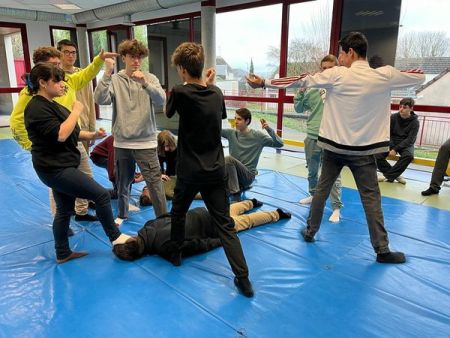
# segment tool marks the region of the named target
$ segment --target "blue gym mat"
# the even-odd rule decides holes
[[[87,257],[58,266],[55,261],[47,188],[37,178],[31,164],[30,154],[20,150],[13,140],[1,140],[0,148],[0,337],[302,337],[448,337],[450,332],[450,212],[383,197],[383,208],[392,249],[405,251],[408,263],[401,265],[377,265],[369,239],[365,216],[356,190],[343,189],[343,206],[341,223],[333,224],[327,221],[331,211],[328,207],[315,243],[307,244],[301,239],[299,231],[305,224],[308,208],[296,202],[306,196],[307,182],[304,178],[262,170],[251,190],[244,194],[249,198],[256,198],[264,202],[263,211],[279,207],[292,211],[292,219],[262,226],[239,234],[250,270],[250,275],[256,293],[254,299],[248,299],[239,294],[233,284],[232,273],[221,248],[203,255],[185,259],[178,269],[154,255],[131,263],[118,260],[111,251],[111,246],[99,223],[72,223],[75,233],[71,240],[71,248],[90,252]],[[120,229],[134,235],[146,221],[154,216],[152,207],[144,207],[138,212],[130,214],[130,219]],[[109,188],[106,171],[93,167],[96,179]],[[134,187],[132,193],[136,200],[143,183]],[[201,201],[195,201],[193,206],[203,205]]]

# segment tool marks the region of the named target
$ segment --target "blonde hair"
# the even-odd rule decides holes
[[[171,148],[176,149],[177,145],[177,141],[174,135],[168,130],[163,130],[158,134],[157,139],[157,143],[158,155],[161,156],[165,156],[165,146],[169,146]]]

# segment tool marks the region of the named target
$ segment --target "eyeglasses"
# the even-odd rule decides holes
[[[66,56],[75,56],[77,53],[77,51],[70,51],[67,50],[63,51],[63,54]]]

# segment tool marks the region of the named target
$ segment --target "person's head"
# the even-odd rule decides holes
[[[385,66],[384,61],[382,57],[378,55],[373,55],[368,61],[370,67],[374,69],[384,66]]]
[[[186,42],[181,44],[177,47],[173,53],[171,58],[173,66],[175,66],[180,77],[184,82],[189,78],[200,79],[202,78],[202,76],[204,65],[204,51],[202,45],[192,42]]]
[[[343,37],[339,42],[340,48],[339,59],[339,63],[344,66],[350,67],[353,62],[358,60],[365,59],[367,54],[368,44],[367,37],[366,39],[365,35],[359,32],[352,32]]]
[[[128,72],[132,72],[140,70],[142,59],[147,56],[148,56],[149,52],[147,47],[141,42],[135,39],[130,40],[125,40],[120,43],[118,47],[118,52],[121,56],[122,60],[125,64],[125,70]]]
[[[49,47],[45,46],[46,47],[40,47],[33,51],[33,62],[36,66],[38,63],[42,63],[46,62],[51,63],[57,66],[60,66],[61,60],[61,52],[57,50],[57,49],[53,47]]]
[[[139,201],[141,206],[151,206],[152,204],[152,202],[150,194],[147,186],[145,186],[142,191],[140,196]]]
[[[73,67],[77,59],[77,48],[76,44],[71,41],[67,39],[62,39],[64,40],[60,40],[57,44],[57,48],[61,53],[61,59],[63,68],[69,68]]]
[[[251,112],[246,108],[240,108],[236,110],[235,115],[235,121],[236,129],[240,131],[242,131],[246,129],[251,122],[252,118]]]
[[[129,261],[133,261],[141,257],[143,255],[140,253],[138,241],[137,237],[131,237],[123,244],[118,244],[113,246],[113,251],[115,255],[119,258],[123,260]]]
[[[177,141],[175,137],[171,132],[167,130],[164,130],[159,133],[157,137],[158,153],[159,156],[165,156],[166,151],[167,152],[173,152],[176,150],[177,146]]]
[[[328,55],[327,55],[322,59],[320,63],[320,67],[321,71],[334,67],[339,65],[338,59],[334,55],[330,54]]]
[[[31,71],[28,78],[28,90],[31,95],[38,93],[47,97],[52,98],[64,95],[66,87],[64,82],[65,74],[63,70],[57,66],[50,63],[38,63]]]
[[[404,118],[408,118],[413,110],[415,102],[414,101],[412,98],[404,98],[400,101],[399,106],[399,112],[401,117]]]

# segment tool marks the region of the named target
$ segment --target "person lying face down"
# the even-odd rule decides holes
[[[133,261],[145,255],[157,255],[169,261],[173,251],[177,249],[170,240],[171,226],[171,219],[169,214],[165,214],[154,220],[149,221],[138,231],[138,235],[130,238],[123,244],[114,246],[113,251],[117,257],[124,260]],[[182,246],[182,256],[186,257],[210,251],[222,245],[221,244],[216,228],[212,223],[212,217],[205,207],[200,207],[189,210],[186,216],[186,239]],[[269,211],[262,211],[245,214],[245,212],[263,205],[263,203],[254,199],[231,204],[230,209],[230,214],[234,221],[236,231],[240,231],[271,222],[276,222],[281,219],[287,219],[291,218],[291,214],[280,209]]]

